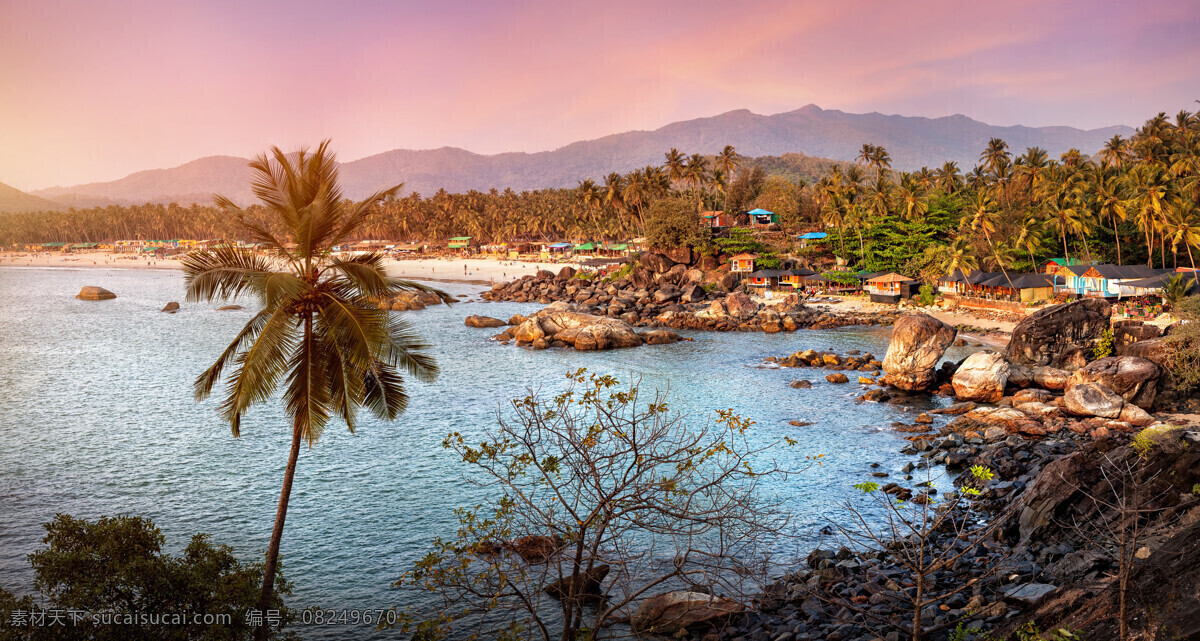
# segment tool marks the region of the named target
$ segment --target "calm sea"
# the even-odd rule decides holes
[[[822,371],[764,368],[761,360],[807,348],[870,351],[882,358],[889,333],[886,328],[854,328],[774,334],[689,332],[694,342],[594,353],[559,350],[533,351],[488,341],[493,331],[464,327],[462,319],[471,313],[501,317],[534,311],[538,305],[476,302],[405,313],[435,352],[443,373],[435,383],[409,382],[409,411],[393,424],[363,414],[356,435],[333,423],[315,447],[301,452],[282,548],[286,576],[296,585],[291,605],[330,608],[389,608],[415,599],[389,585],[428,550],[431,538],[453,533],[453,507],[471,503],[474,491],[462,481],[463,466],[440,443],[450,430],[472,435],[495,423],[497,410],[532,387],[552,392],[562,388],[566,371],[583,366],[621,377],[640,377],[644,388],[670,389],[670,406],[698,422],[712,418],[716,409],[730,408],[755,421],[757,439],[798,438],[802,445],[778,453],[783,464],[802,465],[807,455],[826,454],[824,465],[768,488],[788,501],[800,539],[794,553],[802,558],[842,501],[855,495],[851,485],[867,477],[872,462],[895,474],[908,459],[897,453],[904,442],[885,426],[912,416],[891,405],[855,404],[859,386],[826,384]],[[25,556],[40,546],[45,524],[58,512],[89,518],[131,513],[149,517],[163,530],[169,552],[179,552],[193,534],[205,531],[249,561],[260,557],[268,544],[291,431],[278,403],[256,407],[244,418],[241,438],[234,439],[217,414],[218,401],[193,402],[192,381],[215,358],[251,314],[184,302],[183,278],[178,272],[0,268],[0,567],[0,585],[16,593],[32,592],[32,574]],[[100,285],[117,293],[116,300],[95,303],[72,298],[83,285]],[[361,637],[364,631],[305,630],[305,638]],[[452,294],[478,294],[480,286],[437,283]],[[786,384],[797,378],[813,379],[814,389],[796,391]],[[158,312],[168,300],[184,303],[177,315]],[[794,419],[815,423],[804,428],[787,424]]]

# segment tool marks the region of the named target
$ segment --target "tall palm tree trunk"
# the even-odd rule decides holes
[[[1118,266],[1122,265],[1121,250],[1120,244],[1120,240],[1118,228],[1118,223],[1114,215],[1112,219],[1114,227],[1114,236],[1116,243],[1116,247],[1118,255]]]
[[[283,484],[281,490],[273,530],[268,549],[264,571],[263,585],[258,606],[259,612],[264,615],[270,606],[273,595],[274,582],[283,530],[302,438],[301,426],[297,423],[293,430],[292,441]],[[269,628],[265,621],[256,629],[255,636],[256,641],[266,641],[269,632]]]

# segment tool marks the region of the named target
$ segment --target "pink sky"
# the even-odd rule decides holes
[[[24,189],[117,179],[137,170],[174,166],[211,154],[249,156],[273,145],[290,148],[331,137],[343,161],[398,148],[460,147],[481,153],[546,150],[578,140],[744,108],[763,114],[790,111],[812,102],[828,109],[937,117],[958,112],[992,124],[1061,125],[1091,128],[1115,124],[1138,125],[1156,112],[1200,109],[1200,3],[1190,0],[1087,2],[1008,0],[1003,2],[729,1],[579,3],[561,0],[464,2],[213,0],[0,0],[0,181]]]

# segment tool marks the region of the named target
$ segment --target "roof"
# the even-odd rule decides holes
[[[555,243],[548,246],[551,248],[568,248],[572,246],[570,243],[566,243],[565,242],[561,243]]]
[[[724,211],[706,211],[701,214],[701,217],[706,218],[715,218],[724,214]]]
[[[796,269],[786,270],[781,272],[781,275],[809,276],[815,274],[816,272],[810,269],[804,268],[798,268]]]
[[[594,243],[589,242],[575,247],[575,251],[592,251],[596,249],[596,247]]]
[[[750,215],[755,216],[772,215],[775,213],[759,208],[746,212]]]
[[[463,237],[453,237],[449,239],[452,241],[461,241],[470,240],[471,238],[470,236],[467,236]]]
[[[766,270],[759,270],[750,274],[749,278],[777,278],[784,273],[780,270],[775,270],[770,269]]]
[[[813,239],[813,240],[826,238],[829,235],[825,232],[807,232],[809,233],[802,234],[797,237],[800,239]]]
[[[914,280],[903,275],[891,272],[889,272],[879,276],[868,279],[868,283],[882,283],[905,282],[915,282]]]
[[[1010,274],[1011,284],[1012,288],[1017,289],[1028,289],[1053,287],[1052,280],[1044,274]]]
[[[730,260],[749,260],[758,259],[759,255],[751,253],[742,253],[731,257]]]
[[[1054,263],[1060,266],[1077,265],[1081,264],[1081,261],[1077,258],[1052,258],[1044,262],[1043,265],[1049,263]]]
[[[603,249],[609,250],[620,251],[624,251],[628,249],[628,244],[612,244],[610,245],[605,245]]]
[[[1140,279],[1123,282],[1122,285],[1140,288],[1159,288],[1164,287],[1169,280],[1177,274],[1171,272],[1167,272],[1156,276]],[[1184,272],[1179,272],[1183,277],[1184,282],[1192,281],[1191,287],[1188,290],[1189,294],[1196,289],[1196,274],[1189,275]]]

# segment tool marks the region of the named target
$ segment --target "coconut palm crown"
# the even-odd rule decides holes
[[[435,378],[439,370],[427,347],[403,320],[383,309],[375,302],[405,290],[431,291],[449,303],[450,295],[386,276],[382,255],[371,253],[344,258],[333,257],[331,249],[354,238],[376,204],[399,191],[401,185],[378,192],[358,204],[349,204],[340,191],[336,161],[325,140],[314,152],[285,153],[276,148],[252,161],[252,190],[268,214],[266,223],[221,195],[215,202],[236,220],[259,250],[239,248],[231,244],[190,254],[183,262],[188,301],[209,301],[253,294],[262,306],[215,361],[195,382],[196,400],[205,400],[228,369],[226,392],[220,409],[235,437],[241,434],[241,417],[251,405],[268,401],[283,382],[283,399],[292,424],[291,449],[265,569],[262,603],[269,602],[292,479],[302,440],[312,446],[333,416],[339,416],[353,432],[356,412],[362,406],[381,419],[394,420],[407,406],[403,372],[425,382]]]

